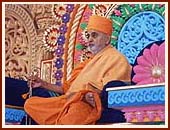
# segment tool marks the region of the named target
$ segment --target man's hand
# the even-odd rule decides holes
[[[41,79],[36,75],[34,76],[32,76],[28,77],[28,81],[31,81],[31,87],[34,88],[35,88],[43,86],[44,81]]]
[[[95,103],[94,96],[92,92],[89,92],[85,94],[85,101],[91,105],[91,106],[95,107]]]

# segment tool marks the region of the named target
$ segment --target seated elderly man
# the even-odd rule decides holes
[[[93,54],[92,58],[88,59],[87,61],[83,62],[73,71],[71,79],[67,82],[65,82],[61,88],[57,86],[46,82],[37,77],[29,77],[34,81],[33,88],[40,87],[40,86],[46,89],[62,94],[61,96],[48,98],[36,97],[34,96],[26,100],[24,107],[25,111],[39,124],[46,124],[50,125],[57,124],[80,124],[78,125],[85,124],[94,124],[100,118],[102,110],[102,106],[100,102],[100,97],[99,95],[104,86],[110,81],[117,80],[128,82],[130,81],[131,69],[130,65],[124,56],[113,47],[110,44],[111,35],[112,31],[112,21],[104,17],[94,15],[90,17],[87,29],[88,31],[88,42],[89,40],[88,47],[89,51]]]

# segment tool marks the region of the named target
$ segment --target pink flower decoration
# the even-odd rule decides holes
[[[138,121],[139,122],[143,122],[144,118],[144,112],[140,111],[142,112],[138,111],[140,112],[136,112],[136,117]]]
[[[160,8],[164,6],[164,4],[159,4],[159,6]]]
[[[89,12],[85,12],[84,15],[84,22],[88,22],[89,18],[92,14],[92,12],[88,11]]]
[[[135,7],[135,4],[128,4],[132,7]]]
[[[75,54],[74,58],[75,62],[80,62],[80,58],[82,53],[82,51],[76,51]]]
[[[120,11],[118,10],[114,10],[115,15],[117,16],[121,16],[122,15]]]
[[[133,78],[132,77],[132,81],[139,85],[146,84],[156,83],[160,83],[165,82],[165,44],[164,42],[160,45],[158,45],[154,43],[148,50],[148,48],[144,49],[143,54],[137,58],[137,65],[133,67],[133,70],[135,74]]]
[[[147,111],[147,115],[150,121],[154,121],[154,119],[156,116],[154,111]]]
[[[81,45],[86,45],[88,42],[88,40],[85,35],[86,35],[85,32],[82,32],[78,34],[78,40]]]
[[[131,122],[135,117],[134,118],[134,114],[135,113],[127,112],[124,114],[127,121],[127,122]]]

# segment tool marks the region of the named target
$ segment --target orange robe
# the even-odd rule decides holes
[[[112,80],[130,81],[131,67],[128,63],[126,59],[123,55],[110,45],[109,45],[97,54],[92,59],[81,64],[73,73],[72,78],[68,82],[64,83],[63,87],[65,92],[65,94],[59,97],[44,98],[40,97],[32,97],[27,100],[24,106],[25,110],[37,123],[42,124],[50,124],[48,125],[57,124],[94,124],[96,120],[98,120],[100,116],[101,112],[101,105],[100,100],[98,94],[94,93],[97,106],[93,108],[88,104],[81,100],[83,96],[86,92],[95,90],[94,87],[98,90],[102,90],[103,86],[108,82]],[[70,99],[67,99],[68,95],[75,92],[77,93]],[[89,115],[89,113],[93,113],[93,116]]]
[[[109,45],[106,47],[94,56],[93,59],[88,62],[88,64],[86,64],[82,70],[75,79],[70,86],[67,92],[65,93],[67,94],[80,91],[80,90],[93,89],[93,85],[96,89],[102,90],[104,85],[108,83],[109,81],[116,80],[126,81],[128,82],[130,81],[131,73],[131,67],[126,58],[118,51],[110,45]]]
[[[26,101],[25,106],[24,105],[25,110],[38,124],[45,125],[55,125],[53,124],[60,125],[80,125],[91,124],[95,124],[95,121],[99,119],[101,114],[101,104],[99,95],[96,92],[92,91],[90,91],[94,93],[94,98],[96,105],[97,106],[93,107],[90,105],[84,102],[83,99],[85,93],[89,92],[88,90],[84,90],[77,93],[68,100],[66,96],[67,95],[65,95],[58,97],[45,98],[39,97],[32,97]]]

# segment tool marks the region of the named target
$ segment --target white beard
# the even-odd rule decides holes
[[[93,54],[96,54],[97,48],[96,50],[96,46],[90,46],[92,47],[89,46],[88,45],[87,50]]]

